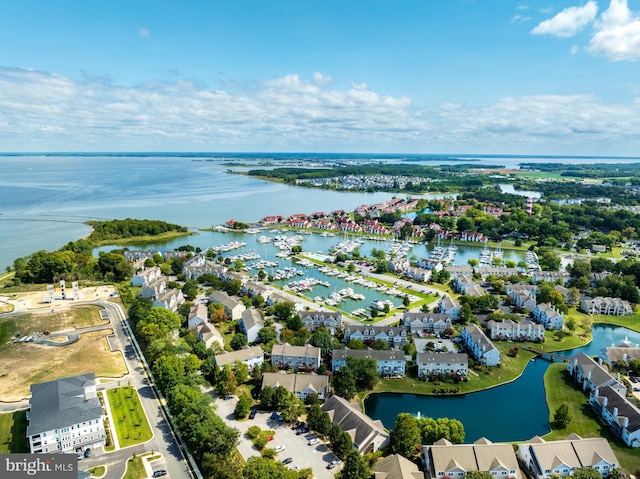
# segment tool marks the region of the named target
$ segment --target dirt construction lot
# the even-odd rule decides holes
[[[22,337],[40,332],[40,337],[45,337],[44,332],[74,331],[79,328],[106,325],[108,321],[101,318],[99,312],[101,308],[94,306],[84,306],[57,308],[48,307],[36,311],[0,318],[0,401],[5,402],[19,401],[29,396],[29,388],[31,384],[88,372],[95,372],[96,376],[111,377],[122,377],[127,371],[120,351],[111,352],[105,336],[113,332],[109,329],[84,333],[77,342],[64,346],[48,346],[27,342],[13,343],[17,333]]]

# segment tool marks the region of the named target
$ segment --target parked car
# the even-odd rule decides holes
[[[296,431],[297,436],[298,435],[304,434],[310,431],[310,427],[308,426],[304,426],[300,428]]]
[[[250,414],[249,415],[249,419],[254,419],[256,415],[256,410],[251,410]]]
[[[320,442],[320,441],[317,437],[313,437],[315,438],[312,438],[308,441],[308,445],[314,445]]]
[[[91,457],[92,452],[90,448],[87,448],[84,453],[84,457],[87,458]]]
[[[285,450],[285,446],[283,445],[277,445],[275,448],[276,452],[281,452]]]
[[[165,470],[157,470],[153,472],[153,477],[159,477],[163,476],[167,474],[167,471]]]
[[[224,400],[229,400],[234,398],[234,396],[230,394],[228,394],[224,396]]]
[[[289,457],[285,459],[281,462],[285,465],[290,464],[292,461],[293,463],[293,458]]]

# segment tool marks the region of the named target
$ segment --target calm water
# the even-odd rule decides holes
[[[424,417],[446,417],[459,420],[463,423],[466,433],[465,442],[470,443],[484,436],[493,441],[520,441],[529,439],[536,435],[544,435],[550,431],[549,420],[549,410],[546,403],[544,388],[543,377],[550,363],[539,358],[530,362],[521,377],[509,384],[480,392],[453,397],[436,397],[407,394],[397,394],[387,393],[370,395],[365,402],[366,413],[374,419],[381,419],[386,428],[393,428],[397,414],[407,412]],[[594,325],[593,330],[593,341],[585,347],[563,352],[568,358],[582,352],[589,355],[597,355],[600,350],[613,344],[618,345],[627,340],[631,345],[640,344],[640,334],[622,327],[603,325]]]
[[[204,161],[206,157],[192,158],[182,156],[170,157],[166,155],[138,157],[126,156],[0,156],[0,219],[0,270],[10,265],[16,257],[24,256],[40,249],[54,250],[89,233],[90,229],[81,223],[91,218],[124,218],[129,217],[159,219],[188,226],[202,227],[221,223],[232,218],[251,221],[273,214],[287,215],[299,212],[330,211],[336,209],[352,210],[359,205],[385,201],[393,197],[392,193],[358,193],[299,188],[263,181],[243,175],[225,174],[228,167],[222,160],[245,162],[263,159],[291,159],[307,161],[326,159],[363,162],[371,160],[397,162],[412,160],[419,164],[431,165],[460,163],[461,159],[472,158],[475,165],[503,165],[516,168],[521,162],[555,163],[613,163],[638,161],[630,158],[591,158],[517,157],[482,155],[382,155],[346,154],[215,154],[215,161]]]

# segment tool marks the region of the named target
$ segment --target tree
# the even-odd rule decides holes
[[[394,453],[400,454],[406,457],[411,457],[421,441],[421,434],[417,424],[416,418],[412,415],[408,413],[400,413],[397,417],[391,437],[391,447]]]
[[[295,314],[293,314],[286,320],[286,324],[287,328],[292,330],[293,331],[298,331],[302,329],[303,325],[302,321],[299,315]]]
[[[602,479],[602,475],[595,469],[590,467],[586,467],[575,470],[572,476],[575,479]]]
[[[344,460],[347,456],[350,450],[351,451],[353,446],[351,436],[346,432],[342,431],[339,425],[332,423],[329,433],[329,437],[332,451],[339,457]]]
[[[554,415],[554,421],[559,429],[564,429],[568,426],[572,419],[572,415],[568,403],[563,402],[556,411]]]
[[[262,327],[258,332],[258,338],[259,342],[266,345],[270,343],[275,342],[277,338],[277,333],[273,328],[269,327]]]
[[[374,358],[368,357],[357,358],[347,357],[346,360],[346,368],[352,372],[356,380],[356,384],[365,389],[372,389],[379,378],[377,366],[377,362]],[[342,372],[345,368],[341,368]]]
[[[463,443],[465,434],[463,424],[459,421],[454,419],[444,418],[432,419],[434,418],[417,418],[416,420],[421,433],[422,443],[432,444],[442,438],[446,439],[455,444],[459,444]]]
[[[389,348],[388,342],[380,338],[377,338],[372,344],[372,349],[377,350],[388,350]]]
[[[323,355],[327,355],[332,350],[333,346],[333,337],[326,331],[319,329],[312,334],[309,341],[310,344],[321,349]]]
[[[281,322],[285,322],[295,314],[295,304],[287,301],[282,301],[284,302],[279,302],[274,305],[274,313],[278,318]]]
[[[403,305],[405,308],[409,306],[411,302],[409,297],[408,295],[404,295],[403,298]]]
[[[332,384],[335,394],[349,400],[353,398],[356,392],[356,378],[349,368],[343,367],[335,373],[332,379]]]
[[[364,457],[361,456],[358,451],[352,450],[347,454],[344,467],[340,473],[335,476],[339,479],[367,479],[371,476],[371,472]]]
[[[230,344],[231,348],[235,350],[239,350],[247,346],[248,342],[247,338],[244,334],[240,333],[236,333],[232,338],[229,344]]]
[[[364,344],[361,340],[357,339],[351,339],[347,345],[348,348],[351,349],[358,350],[362,350],[366,349],[365,345]]]
[[[240,361],[235,361],[232,366],[235,377],[238,384],[243,384],[248,381],[249,376],[248,365]]]
[[[466,473],[465,478],[466,479],[494,479],[494,478],[490,472],[486,471],[481,471],[471,470]]]
[[[185,297],[189,302],[195,299],[198,293],[198,284],[196,280],[191,279],[186,281],[182,288],[182,292]]]
[[[240,397],[236,405],[234,412],[236,419],[244,419],[249,414],[252,403],[251,398],[244,392]]]
[[[222,396],[228,394],[234,394],[237,387],[237,381],[234,373],[231,364],[225,364],[218,372],[216,375],[217,384],[216,385],[216,390],[218,394]]]
[[[461,306],[459,319],[461,324],[467,324],[473,320],[474,317],[470,304],[466,302],[461,305]]]

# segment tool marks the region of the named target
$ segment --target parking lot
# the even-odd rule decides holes
[[[265,430],[275,430],[274,440],[268,443],[267,447],[275,448],[281,444],[285,449],[277,454],[276,459],[282,461],[288,458],[294,459],[286,466],[290,468],[298,467],[303,468],[311,467],[313,471],[313,477],[317,479],[333,479],[334,473],[341,469],[341,465],[328,471],[327,466],[337,458],[329,448],[328,443],[320,442],[312,446],[308,446],[308,441],[311,437],[315,437],[313,433],[298,435],[284,422],[270,419],[270,412],[264,412],[258,411],[254,419],[249,419],[241,421],[236,420],[233,412],[237,402],[237,398],[226,400],[221,398],[216,399],[217,413],[229,426],[237,428],[241,432],[238,448],[243,457],[247,459],[252,456],[260,456],[259,451],[255,449],[252,443],[244,434],[249,427],[256,425]]]

